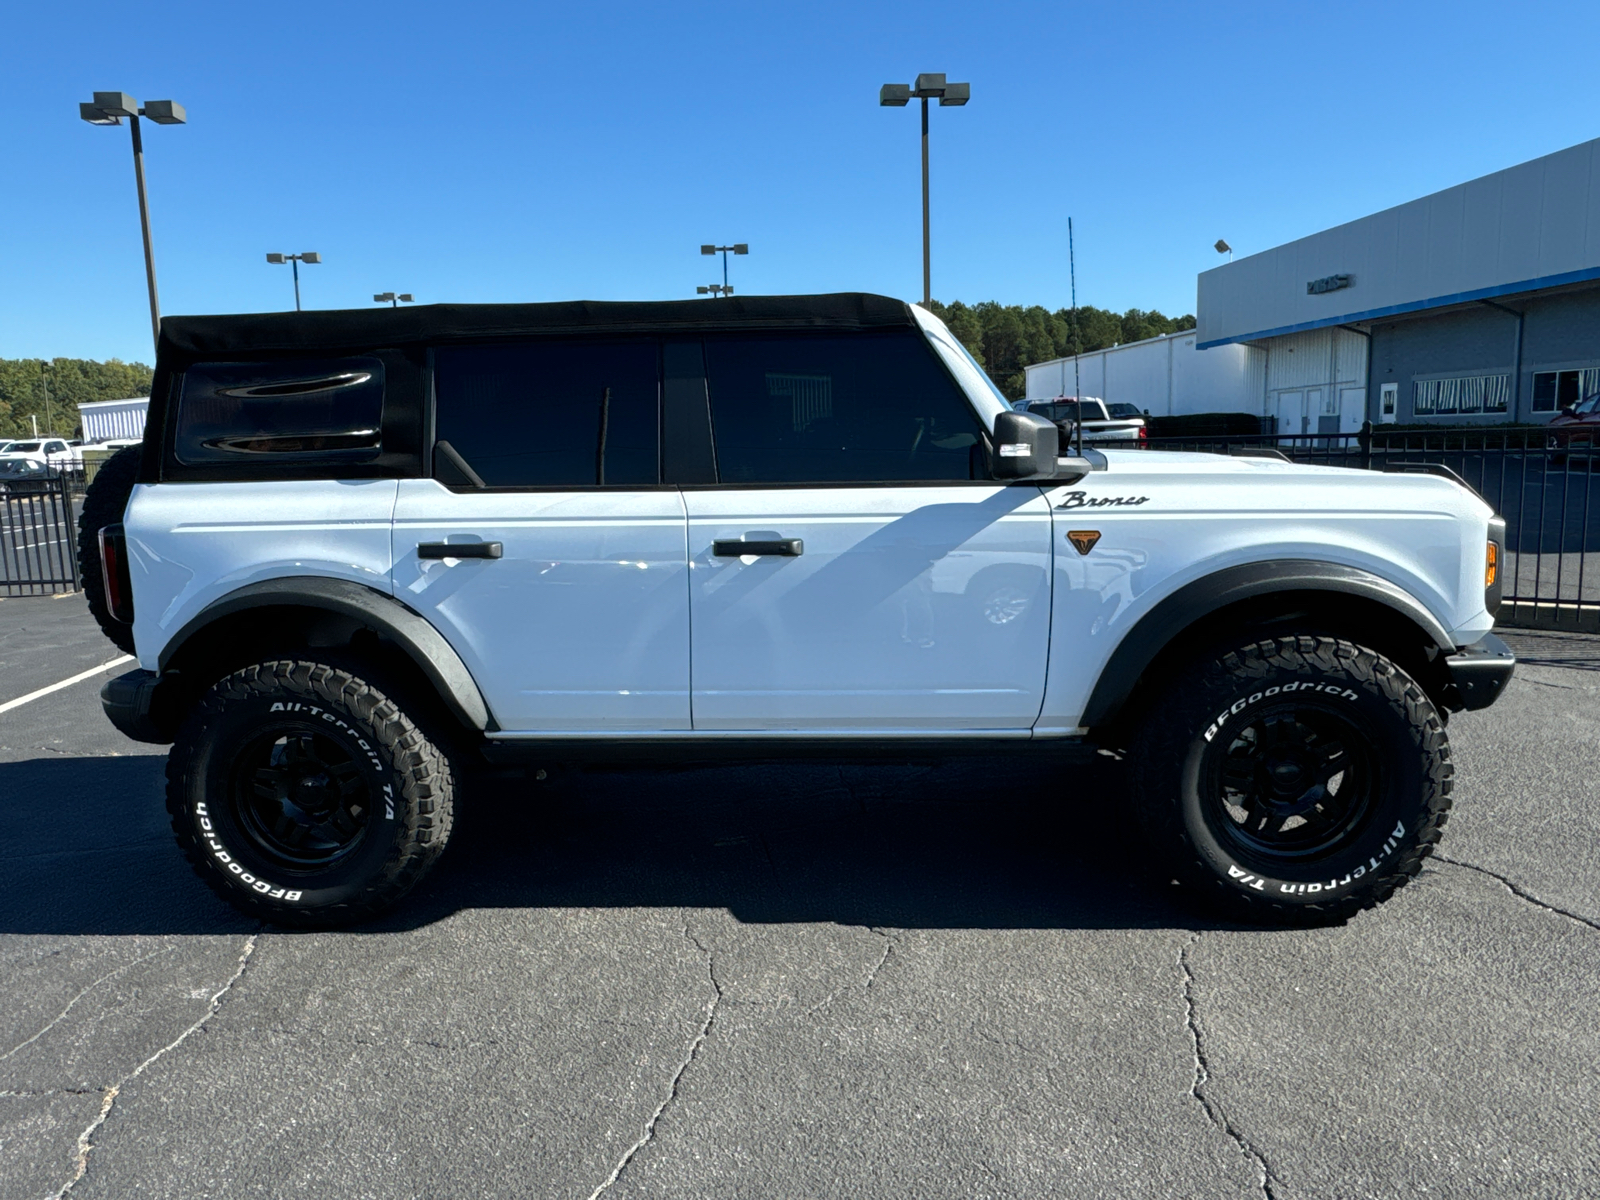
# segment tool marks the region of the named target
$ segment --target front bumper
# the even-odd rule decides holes
[[[170,686],[164,687],[165,680],[154,672],[136,669],[106,681],[101,690],[102,707],[107,717],[117,729],[133,740],[157,744],[169,744],[175,739],[175,726],[170,709]]]
[[[1445,658],[1445,664],[1460,708],[1471,711],[1488,707],[1498,699],[1514,671],[1516,662],[1514,652],[1497,636],[1490,632],[1476,642]]]

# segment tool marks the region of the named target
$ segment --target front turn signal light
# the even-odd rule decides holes
[[[1491,540],[1486,545],[1486,559],[1485,588],[1491,588],[1496,584],[1498,569],[1499,546]]]

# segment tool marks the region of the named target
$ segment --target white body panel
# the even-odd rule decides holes
[[[179,483],[135,486],[126,511],[125,524],[135,604],[134,636],[142,668],[154,670],[161,648],[184,624],[211,602],[251,582],[293,576],[319,576],[352,581],[390,592],[390,532],[397,489],[396,480],[338,481]]]
[[[668,731],[689,729],[689,620],[684,507],[679,492],[669,489],[453,493],[433,480],[407,480],[401,481],[394,528],[394,594],[438,627],[473,674],[498,725],[507,731]],[[418,542],[500,541],[503,559],[418,560]]]
[[[703,490],[687,492],[692,585],[694,726],[696,730],[922,731],[1029,729],[1042,701],[1049,630],[1050,515],[1037,488],[966,484],[954,485]],[[802,557],[714,557],[714,539],[797,538],[805,543]]]
[[[1055,507],[1054,614],[1049,685],[1038,733],[1074,731],[1111,653],[1142,616],[1182,586],[1223,569],[1255,562],[1311,560],[1360,568],[1396,584],[1427,608],[1460,644],[1470,644],[1493,625],[1483,606],[1483,556],[1489,508],[1462,488],[1432,475],[1390,475],[1200,454],[1108,451],[1109,469],[1047,493]],[[1074,552],[1066,536],[1069,530],[1096,530],[1102,535],[1088,556]],[[1110,498],[1142,502],[1096,506],[1091,502]]]

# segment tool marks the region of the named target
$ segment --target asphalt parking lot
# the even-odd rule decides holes
[[[1509,634],[1525,662],[1498,707],[1450,722],[1459,782],[1441,856],[1392,902],[1341,927],[1291,932],[1221,926],[1186,909],[1180,891],[1148,876],[1118,814],[1118,769],[987,758],[897,765],[740,767],[574,774],[495,789],[468,812],[452,850],[399,914],[358,931],[306,934],[259,928],[213,898],[182,862],[165,824],[159,749],[123,740],[99,714],[97,676],[0,714],[0,1193],[7,1197],[878,1197],[1127,1196],[1149,1197],[1582,1196],[1600,1191],[1600,637]],[[0,704],[115,658],[77,598],[0,600]]]

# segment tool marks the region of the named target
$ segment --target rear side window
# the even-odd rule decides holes
[[[707,338],[707,376],[720,481],[726,483],[923,482],[972,479],[982,428],[966,397],[939,364],[920,333]]]
[[[377,358],[356,357],[340,359],[295,360],[266,363],[196,363],[184,372],[176,422],[175,455],[184,464],[251,463],[262,465],[308,461],[364,462],[376,458],[381,449],[381,427],[384,393],[384,366]]]
[[[651,486],[659,481],[659,351],[655,342],[552,342],[520,345],[440,348],[434,355],[436,433],[488,487]]]

